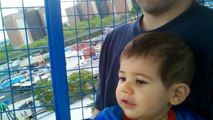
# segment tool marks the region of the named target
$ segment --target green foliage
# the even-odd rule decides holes
[[[73,30],[69,30],[71,31],[65,31],[63,32],[64,38],[68,38],[76,35],[74,34],[77,33]]]
[[[6,60],[6,54],[1,52],[0,55],[0,61],[5,60]]]
[[[35,41],[31,44],[30,43],[29,48],[35,48],[43,46],[47,46],[48,44],[48,39],[46,35],[44,38],[39,39]]]
[[[40,80],[38,84],[38,88],[34,89],[35,93],[35,99],[39,101],[41,104],[42,105],[53,105],[54,101],[53,96],[52,86],[51,88],[52,84],[52,81],[50,80],[48,81],[44,80]],[[50,106],[46,107],[46,109],[50,111],[54,110],[54,106]]]
[[[7,53],[9,57],[9,59],[14,58],[20,56],[27,53],[25,52],[27,51],[21,50],[14,51],[12,47],[13,46],[9,45],[7,47],[8,52],[6,53],[7,52],[4,50],[6,50],[5,47],[0,48],[2,51],[5,51],[5,52],[0,52],[0,61],[5,61],[6,59],[6,55]],[[48,39],[46,35],[44,38],[39,39],[35,41],[31,44],[30,43],[29,48],[35,48],[43,46],[47,46],[48,42]],[[22,48],[26,48],[28,47],[24,45]],[[13,51],[9,51],[9,50],[13,50]]]
[[[76,72],[74,73],[68,77],[69,85],[69,95],[78,99],[82,96],[89,94],[91,92],[92,84],[92,76],[91,72],[83,70],[80,70],[79,74],[78,72]]]
[[[92,80],[92,73],[88,71],[82,70],[80,70],[80,73],[76,72],[68,76],[69,86],[69,95],[76,100],[80,99],[81,95],[83,97],[86,95],[90,94],[93,88],[97,86],[97,81],[96,79]],[[53,105],[54,102],[53,97],[52,85],[52,81],[40,80],[38,84],[35,88],[34,90],[35,92],[35,99],[39,101],[41,104],[42,105]],[[50,111],[54,110],[54,108],[53,106],[49,106],[45,108]],[[73,100],[72,102],[74,102]]]
[[[116,20],[116,22],[125,21],[127,17],[127,16],[123,14],[124,15],[121,15],[119,20]]]
[[[109,15],[109,16],[103,18],[102,23],[103,26],[107,26],[112,24],[113,23],[112,20],[112,16]]]
[[[11,50],[12,48],[11,44],[7,45],[6,47],[4,46],[5,47],[0,47],[0,50],[3,51],[5,52],[0,52],[0,61],[6,60],[6,48],[7,46],[7,50]],[[9,57],[10,56],[14,56],[16,54],[11,54],[11,53],[7,51]]]
[[[76,32],[78,34],[86,33],[85,32],[87,33],[88,32],[86,28],[97,28],[103,26],[101,27],[106,26],[107,26],[111,24],[112,24],[112,18],[109,14],[109,16],[105,17],[101,20],[102,19],[98,16],[94,17],[95,18],[90,19],[89,23],[88,20],[83,21],[78,23],[77,23],[76,27],[75,25],[69,27],[65,27],[62,29],[66,30],[64,32],[64,38],[69,38],[75,36]]]
[[[97,16],[95,17],[91,20],[90,21],[90,28],[100,27],[99,26],[101,25],[97,23],[100,23],[101,19],[99,16]]]
[[[93,90],[94,90],[93,92],[95,92],[97,88],[98,85],[97,76],[93,79],[92,77],[92,73],[88,71],[82,70],[81,69],[80,73],[74,73],[70,76],[68,78],[69,84],[70,82],[69,87],[69,93],[71,97],[73,97],[78,100],[81,96],[84,97],[84,96],[92,93],[92,89]],[[94,109],[95,111],[94,103],[90,103],[92,104],[89,104],[89,106],[93,106],[91,108],[94,113]],[[89,99],[94,100],[90,95],[89,98]],[[82,88],[81,90],[79,89]],[[83,92],[80,92],[81,91]]]
[[[63,27],[68,27],[68,24],[67,23],[63,23]]]
[[[142,10],[140,6],[137,5],[139,4],[134,4],[132,9],[130,10],[133,11],[141,11]]]
[[[130,17],[134,17],[137,13],[137,12],[141,13],[142,11],[142,9],[136,4],[134,4],[132,9],[131,10],[129,14]]]
[[[25,53],[22,51],[6,51],[8,52],[4,51],[6,52],[0,52],[0,61],[6,61],[6,55],[8,55],[8,58],[9,60],[16,57],[16,56],[20,56],[20,55]]]
[[[6,51],[6,48],[7,46],[7,50],[13,49],[12,48],[11,44],[7,45],[5,48],[5,46],[1,47],[0,48],[1,51]]]
[[[82,28],[88,28],[88,21],[84,21],[77,23],[77,29]]]
[[[93,18],[88,22],[88,20],[77,23],[77,26],[66,26],[68,25],[66,24],[63,25],[64,33],[64,38],[70,38],[75,37],[76,34],[79,34],[88,33],[88,30],[86,28],[90,27],[91,28],[102,27],[110,25],[113,23],[112,20],[112,16],[111,15],[107,16],[102,19],[98,16],[97,16]],[[35,41],[31,44],[30,43],[29,48],[37,48],[43,46],[47,46],[48,44],[48,39],[46,35],[45,37]],[[8,52],[8,56],[11,56],[13,58],[24,54],[24,51],[20,51],[18,52]],[[5,61],[6,59],[6,53],[4,52],[0,52],[0,61]],[[7,48],[8,50],[12,50],[13,49],[11,45],[8,45]],[[5,47],[1,47],[0,50],[3,51],[5,50]],[[75,42],[75,39],[71,39],[73,40],[68,42]],[[28,47],[24,45],[22,48],[26,48]],[[134,9],[131,11],[134,11],[135,7]],[[84,36],[82,39],[85,38]],[[74,28],[76,27],[76,29]],[[80,38],[79,40],[81,40]]]

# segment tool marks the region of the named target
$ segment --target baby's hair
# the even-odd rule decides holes
[[[137,57],[138,59],[143,58],[153,58],[153,62],[159,62],[160,66],[159,71],[162,81],[166,88],[170,87],[173,83],[184,83],[188,85],[190,85],[191,81],[193,78],[196,67],[194,56],[192,51],[190,47],[185,41],[184,39],[176,35],[171,33],[150,32],[139,35],[127,44],[123,51],[121,55],[121,60],[127,58],[133,57]]]

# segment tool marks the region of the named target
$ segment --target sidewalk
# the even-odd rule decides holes
[[[81,106],[81,101],[79,101],[71,105],[70,106],[71,111],[70,109],[71,120],[80,120],[88,118],[92,116],[92,113],[91,108],[87,107],[89,108],[80,108]],[[56,120],[55,113],[55,112],[50,113],[50,111],[48,115],[48,112],[45,112],[46,115],[42,117],[41,115],[37,116],[38,120]],[[93,102],[93,100],[92,102],[89,98],[85,98],[82,100],[83,106],[86,106]],[[79,109],[74,109],[72,108],[76,108],[79,107]]]
[[[15,113],[16,118],[19,118],[17,119],[21,120],[27,117],[28,116],[30,116],[32,114],[31,109],[25,109],[21,110],[16,110]],[[15,103],[14,104],[14,109],[18,109],[20,107],[25,103],[29,101],[32,101],[32,98],[31,97],[17,102]],[[8,118],[7,116],[6,113],[2,113],[3,120],[8,120]],[[9,110],[13,110],[13,104],[9,104],[11,105],[8,105]],[[14,116],[13,117],[14,112],[13,111],[8,113],[7,114],[10,114],[13,118]],[[44,110],[44,108],[38,108],[35,110],[40,111]],[[38,106],[41,104],[37,101],[35,101],[35,104]],[[12,118],[10,117],[9,117],[10,120]]]
[[[88,99],[90,98],[85,98],[81,101],[79,101],[75,103],[70,105],[70,110],[71,120],[80,120],[84,119],[89,118],[92,116],[92,112],[91,107],[84,107],[87,106],[94,101]],[[56,120],[55,113],[56,112],[48,111],[47,111],[43,108],[36,108],[37,112],[41,111],[39,112],[42,112],[36,116],[38,120]],[[25,109],[24,110],[16,111],[15,113],[17,119],[22,120],[27,117],[31,115],[32,114],[31,109]],[[19,101],[14,104],[15,109],[17,109],[22,105],[28,101],[32,100],[32,98],[27,98],[27,99]],[[8,119],[5,113],[3,115],[3,120],[8,120]],[[8,107],[11,111],[13,108],[13,107],[11,103]],[[37,101],[35,101],[36,106],[40,105],[41,104]]]

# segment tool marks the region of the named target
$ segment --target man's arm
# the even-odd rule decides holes
[[[107,70],[106,72],[108,62],[106,61],[108,61],[107,56],[108,58],[108,42],[107,42],[109,38],[109,34],[108,34],[104,41],[102,45],[101,50],[99,61],[99,73],[98,88],[96,92],[95,108],[96,109],[98,110],[96,111],[102,111],[100,110],[104,109],[104,103],[105,97],[104,99],[105,87],[106,77],[105,77],[107,73]]]

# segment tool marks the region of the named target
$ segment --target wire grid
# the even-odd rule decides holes
[[[47,36],[47,32],[44,1],[40,0],[18,0],[14,1],[8,0],[0,0],[0,14],[1,18],[0,33],[1,38],[0,57],[0,72],[1,76],[0,81],[0,120],[25,119],[30,118],[34,119],[38,119],[47,109],[53,107],[53,100],[49,101],[41,102],[43,96],[47,94],[46,92],[52,96],[52,85],[42,84],[40,83],[43,82],[51,81],[50,67],[49,60],[49,52]],[[42,95],[41,91],[46,91]]]
[[[71,104],[77,101],[77,105],[70,106],[71,116],[72,120],[79,119],[86,119],[92,115],[87,113],[92,111],[91,108],[95,106],[92,104],[95,100],[95,93],[97,88],[98,76],[98,60],[101,46],[107,34],[112,30],[118,26],[122,24],[134,21],[140,17],[142,13],[135,0],[61,0],[61,6],[68,5],[65,9],[66,14],[64,15],[62,14],[63,26],[64,35],[65,43],[65,51],[67,51],[66,57],[67,63],[68,79],[69,85],[69,96]],[[91,71],[91,78],[84,78],[82,70]],[[75,57],[77,62],[75,67],[69,67],[69,59],[75,59]],[[73,73],[77,72],[78,79],[74,83],[72,77],[69,78],[70,74],[68,73]],[[197,1],[201,4],[205,5],[207,3],[211,3],[209,1]],[[69,49],[71,49],[70,51],[76,51],[72,49],[76,49],[78,53],[68,54]],[[89,48],[89,52],[85,55],[83,51],[87,48]],[[79,86],[77,90],[73,93],[74,85]],[[84,44],[89,44],[89,47],[85,47]],[[95,53],[93,53],[93,48],[95,48]],[[91,88],[85,90],[85,87]],[[70,60],[70,64],[74,61]],[[87,57],[84,60],[83,57]],[[69,33],[71,35],[66,35]],[[67,18],[67,21],[64,19]],[[207,6],[210,7],[210,5]]]
[[[9,0],[0,0],[0,11],[1,19],[0,36],[2,37],[0,47],[0,107],[0,119],[6,120],[9,119],[26,119],[28,118],[49,120],[58,119],[69,119],[76,120],[89,118],[92,114],[92,107],[94,107],[95,93],[97,89],[98,77],[98,69],[99,57],[101,46],[107,34],[119,25],[136,20],[141,14],[139,7],[136,4],[135,0],[48,0],[16,0],[16,3],[10,4]],[[207,6],[212,6],[212,1],[208,1]],[[53,108],[55,112],[51,111]]]
[[[109,32],[118,26],[125,23],[132,22],[139,18],[142,13],[135,0],[71,0],[61,0],[61,6],[67,6],[65,9],[66,14],[64,16],[62,13],[63,27],[64,36],[65,44],[64,42],[65,47],[67,70],[67,75],[69,84],[69,88],[70,108],[71,119],[85,119],[90,117],[92,112],[91,108],[94,107],[93,103],[95,100],[95,93],[97,89],[98,75],[98,60],[101,46],[105,38]],[[85,78],[85,74],[82,70],[91,72],[90,78]],[[76,76],[78,77],[74,83],[73,77],[68,77],[74,75],[75,72],[77,72]],[[74,67],[68,65],[74,62],[74,58],[77,61]],[[209,1],[200,1],[200,4],[206,5],[207,2],[210,3]],[[77,53],[69,54],[69,51],[74,51],[77,50]],[[84,50],[88,48],[90,50],[85,55]],[[93,47],[96,50],[93,54]],[[79,87],[75,90],[75,85]],[[75,102],[79,104],[71,104]],[[88,46],[84,44],[89,44]],[[210,7],[210,5],[207,6]]]
[[[63,28],[64,33],[67,68],[68,73],[69,91],[69,96],[71,105],[70,107],[71,119],[85,119],[89,118],[92,114],[92,108],[94,108],[95,94],[97,89],[98,77],[98,73],[99,57],[102,44],[107,34],[113,30],[116,27],[122,24],[136,20],[137,17],[141,15],[139,8],[136,4],[136,2],[131,0],[77,0],[61,0],[61,6],[66,6],[64,10],[66,14],[62,15],[62,20],[64,21]],[[74,78],[69,76],[75,75],[79,78],[73,83]],[[85,77],[85,71],[88,71],[89,77]],[[73,63],[74,58],[76,62],[74,68],[70,64],[74,65]],[[75,86],[79,86],[79,89],[75,89]],[[76,102],[76,104],[74,105],[71,104]]]
[[[38,119],[51,119],[47,114],[54,114],[54,112],[48,111],[54,109],[55,111],[55,119],[66,119],[71,112],[71,119],[84,119],[91,116],[91,106],[94,106],[95,92],[97,88],[98,70],[98,61],[101,45],[107,34],[109,32],[115,27],[121,24],[128,22],[134,16],[129,16],[129,10],[125,0],[116,1],[112,0],[80,1],[60,1],[56,0],[51,2],[47,0],[43,1],[27,0],[18,0],[13,4],[7,4],[12,1],[0,0],[1,26],[1,36],[3,36],[3,40],[1,43],[0,55],[1,67],[0,71],[1,77],[0,101],[1,109],[0,119],[25,119],[29,118]],[[69,86],[69,101],[66,97],[66,89],[61,90],[59,86],[67,85],[59,80],[60,75],[67,75]],[[67,70],[66,74],[60,74],[58,68],[63,71],[63,59],[58,58],[59,54],[64,54],[65,56]],[[60,28],[63,23],[63,27],[64,43],[59,45],[54,41],[60,41],[60,34],[55,35]],[[96,4],[98,12],[90,12],[91,2],[94,2],[91,4]],[[113,5],[117,2],[123,3],[123,8],[118,9]],[[66,14],[56,12],[56,11],[60,11],[60,7],[56,6],[61,4],[62,9],[64,8]],[[93,19],[98,20],[99,25],[93,26]],[[69,103],[70,111],[66,111],[67,106],[62,103]],[[59,24],[57,25],[53,24],[56,20]],[[75,20],[72,24],[70,19]],[[65,95],[59,94],[60,92],[65,93]],[[72,78],[74,74],[78,76],[73,78]],[[60,19],[54,16],[62,17]],[[109,20],[103,20],[108,17]],[[74,113],[80,113],[80,116]],[[138,12],[134,11],[137,14],[138,16]],[[38,5],[34,3],[40,3]],[[47,38],[47,32],[49,36]],[[105,5],[107,2],[108,6]],[[73,10],[74,12],[70,14]],[[51,72],[53,76],[49,73]],[[88,108],[90,112],[88,113]]]

